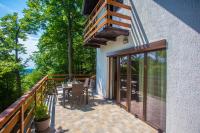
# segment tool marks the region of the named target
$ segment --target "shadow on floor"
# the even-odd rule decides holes
[[[100,105],[113,104],[115,104],[115,102],[110,100],[106,100],[98,97],[99,96],[95,96],[94,99],[89,99],[89,103],[87,104],[86,105],[84,101],[84,104],[78,105],[80,104],[75,104],[71,109],[70,103],[68,102],[65,103],[65,107],[62,108],[64,108],[72,110],[80,110],[84,112],[87,112],[95,110],[93,107]],[[63,100],[62,98],[58,98],[58,101],[59,105],[63,106]]]
[[[72,110],[80,110],[84,112],[86,112],[96,110],[92,107],[99,105],[110,104],[115,104],[115,102],[110,100],[106,100],[102,98],[101,98],[97,95],[94,96],[94,100],[93,98],[89,96],[89,99],[88,104],[84,104],[86,103],[86,99],[84,99],[84,101],[81,105],[77,104],[71,108],[69,101],[66,100],[65,105],[65,107],[63,105],[63,94],[62,89],[61,87],[57,87],[58,91],[57,100],[59,101],[57,101],[60,106],[63,106],[63,108],[64,108]]]
[[[55,95],[48,95],[45,102],[48,106],[49,112],[51,118],[50,123],[50,128],[47,129],[47,130],[40,132],[35,131],[38,133],[66,133],[70,131],[69,129],[65,129],[61,126],[56,129],[55,126],[55,110],[56,106],[63,106],[63,103],[62,94],[57,94],[59,95],[53,94]],[[99,105],[114,104],[115,104],[115,102],[110,100],[106,100],[98,97],[99,96],[95,96],[93,100],[93,98],[89,99],[89,103],[87,105],[85,104],[81,105],[77,105],[72,108],[71,108],[69,103],[67,101],[66,104],[65,109],[76,110],[80,110],[84,112],[87,112],[95,110],[94,107]]]

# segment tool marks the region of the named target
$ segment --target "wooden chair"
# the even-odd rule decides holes
[[[95,87],[95,80],[94,79],[90,79],[89,87],[88,88],[89,95],[91,98],[92,96],[94,101],[94,97],[94,96],[96,92]]]
[[[71,93],[69,99],[71,107],[72,108],[75,102],[77,104],[81,104],[81,103],[83,99],[83,92],[84,88],[83,84],[72,84],[72,88]]]
[[[89,82],[90,79],[88,78],[86,78],[84,84],[84,88],[88,88]]]

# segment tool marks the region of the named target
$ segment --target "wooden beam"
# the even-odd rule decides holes
[[[122,8],[126,9],[131,10],[131,7],[127,5],[117,2],[113,0],[107,0],[107,3],[116,7]]]
[[[143,44],[140,48],[136,48],[134,47],[122,50],[111,52],[110,51],[107,55],[108,57],[111,56],[125,55],[132,54],[142,53],[152,51],[163,49],[167,48],[166,47],[166,41],[164,38],[163,40],[155,41],[157,42],[152,42],[148,44]]]
[[[127,23],[122,22],[110,19],[107,19],[107,23],[110,24],[112,24],[124,27],[129,28],[131,27],[131,25]]]
[[[108,41],[111,41],[109,39],[105,38],[101,38],[93,37],[92,40],[93,40],[105,43]]]
[[[123,29],[119,27],[114,27],[108,26],[104,28],[103,32],[109,33],[110,31],[110,34],[114,35],[115,34],[117,36],[121,35],[128,36],[129,34],[129,30]]]
[[[104,27],[107,23],[107,19],[102,23],[90,34],[88,34],[90,35],[86,37],[84,41],[84,42],[88,41],[88,39],[94,35],[97,31]]]
[[[83,46],[87,47],[98,48],[100,48],[100,45],[90,45],[86,44]]]
[[[130,20],[131,20],[131,17],[120,13],[108,10],[108,16],[115,16],[123,19]]]
[[[95,20],[95,24],[92,25],[92,26],[87,32],[84,36],[85,37],[87,37],[90,32],[94,29],[96,28],[96,27],[99,23],[100,22],[104,19],[106,19],[107,13],[106,11],[96,22]]]
[[[100,32],[99,32],[95,34],[95,37],[98,38],[107,39],[109,41],[116,41],[116,37],[108,36],[107,34],[103,33],[104,31]]]

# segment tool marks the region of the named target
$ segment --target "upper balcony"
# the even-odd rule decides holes
[[[91,12],[86,22],[86,26],[84,32],[84,45],[86,46],[97,47],[97,48],[101,46],[102,45],[106,45],[107,40],[108,41],[115,41],[117,37],[121,35],[126,36],[130,35],[129,34],[130,23],[131,17],[127,15],[127,11],[131,10],[131,7],[122,3],[118,2],[115,0],[99,0],[95,7],[94,8]],[[85,4],[85,9],[86,7],[86,2]]]

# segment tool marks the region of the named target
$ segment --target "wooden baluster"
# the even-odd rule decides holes
[[[20,133],[24,133],[24,105],[22,103],[20,110],[20,117],[21,115],[20,124]]]
[[[37,91],[35,90],[34,98],[35,100],[35,108],[37,105]]]
[[[41,90],[41,101],[40,101],[42,105],[43,101],[43,87],[44,89],[43,84],[45,83],[42,83]]]

